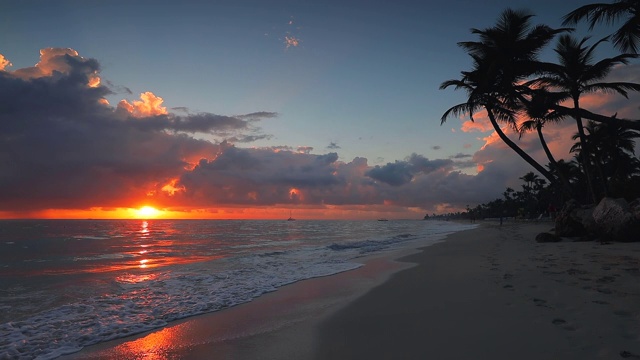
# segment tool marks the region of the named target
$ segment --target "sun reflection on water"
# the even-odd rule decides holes
[[[141,237],[146,238],[149,234],[149,225],[147,221],[142,221],[141,228],[141,229],[139,232]]]

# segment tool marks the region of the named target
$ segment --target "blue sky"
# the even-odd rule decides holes
[[[414,152],[435,157],[478,149],[483,144],[473,136],[450,132],[458,126],[454,121],[440,128],[438,119],[448,107],[464,100],[464,94],[437,90],[441,82],[454,77],[469,66],[467,57],[455,43],[472,39],[469,28],[491,26],[504,7],[531,9],[539,21],[558,27],[560,16],[584,3],[580,1],[538,1],[449,1],[436,4],[419,1],[233,1],[193,2],[120,1],[96,2],[64,1],[22,1],[5,3],[2,13],[1,52],[18,68],[37,63],[39,49],[49,47],[71,47],[82,56],[99,59],[103,77],[117,86],[128,87],[134,94],[114,94],[112,99],[137,97],[139,93],[150,91],[163,98],[167,107],[186,107],[190,110],[232,115],[257,111],[279,112],[279,117],[262,123],[263,131],[275,136],[257,145],[309,146],[322,153],[332,142],[340,146],[338,153],[345,161],[357,156],[365,156],[373,163],[382,163],[404,158]],[[285,48],[285,36],[293,36],[300,40],[300,46]],[[438,152],[433,146],[443,147]]]
[[[437,89],[442,81],[455,78],[470,65],[467,55],[455,43],[473,39],[468,29],[491,26],[505,7],[530,10],[536,15],[535,22],[559,27],[561,16],[586,3],[582,1],[449,1],[448,2],[400,1],[103,1],[3,1],[0,5],[0,53],[12,63],[12,70],[34,66],[39,60],[39,50],[46,48],[73,48],[82,57],[99,61],[101,82],[113,92],[105,97],[113,107],[121,100],[134,101],[144,92],[151,92],[164,100],[163,105],[176,114],[204,113],[231,116],[261,112],[278,113],[255,124],[253,133],[262,135],[262,140],[236,145],[243,148],[308,147],[311,154],[337,153],[339,161],[348,163],[357,158],[367,158],[369,166],[405,161],[414,153],[430,160],[449,159],[459,153],[472,157],[486,145],[489,133],[461,132],[462,121],[451,119],[442,127],[438,119],[447,108],[465,100],[464,93]],[[222,138],[209,134],[194,134],[196,138],[219,142]],[[476,174],[476,166],[456,169],[469,174]],[[287,46],[286,38],[298,40],[297,46]],[[609,29],[600,28],[597,34],[606,35]]]

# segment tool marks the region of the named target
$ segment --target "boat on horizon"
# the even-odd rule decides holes
[[[291,210],[290,213],[290,217],[286,220],[289,221],[294,221],[297,220],[292,217],[292,215]]]

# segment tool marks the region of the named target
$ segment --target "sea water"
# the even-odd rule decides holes
[[[361,267],[362,257],[399,248],[427,246],[442,240],[446,234],[470,228],[475,225],[438,221],[253,221],[184,220],[18,220],[0,222],[0,359],[49,359],[78,351],[86,346],[158,328],[178,319],[219,310],[250,301],[261,295],[296,281],[339,273]]]

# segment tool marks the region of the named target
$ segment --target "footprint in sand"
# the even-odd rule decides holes
[[[596,280],[596,282],[601,283],[611,283],[615,281],[616,280],[615,277],[611,276],[604,276]]]
[[[533,301],[535,305],[540,307],[551,308],[551,307],[547,305],[547,301],[542,299],[536,298],[534,298]]]
[[[566,320],[560,318],[556,318],[552,320],[552,324],[559,326],[560,326],[564,329],[570,331],[575,331],[576,329],[576,328],[568,324]]]
[[[562,325],[567,323],[564,319],[556,318],[552,320],[552,323],[555,325]]]

